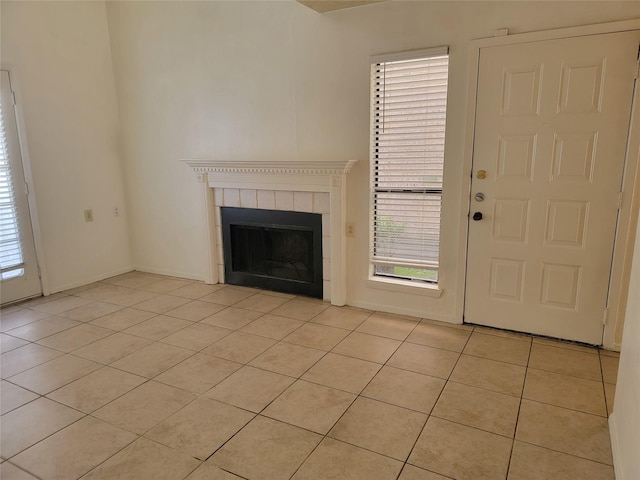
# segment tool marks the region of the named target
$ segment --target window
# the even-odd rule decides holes
[[[8,97],[3,95],[0,99],[0,280],[7,280],[24,274],[24,265],[16,205],[9,154],[9,143],[7,137],[7,129],[5,125],[4,116],[9,113],[13,103],[5,104]]]
[[[440,238],[440,219],[443,177],[448,72],[448,47],[372,58],[371,117],[371,173],[372,217],[371,262],[374,275],[418,281],[437,282]]]

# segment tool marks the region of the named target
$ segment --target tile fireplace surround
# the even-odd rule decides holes
[[[224,283],[224,259],[222,253],[222,240],[220,216],[220,207],[240,207],[305,212],[322,214],[323,232],[323,297],[334,305],[343,306],[346,300],[346,236],[344,227],[346,214],[346,176],[356,161],[307,162],[293,161],[266,162],[246,161],[184,160],[195,172],[202,186],[203,210],[207,250],[205,283]]]

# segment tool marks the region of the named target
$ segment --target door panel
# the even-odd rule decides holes
[[[640,32],[635,31],[483,48],[480,52],[474,147],[471,212],[482,212],[482,220],[474,221],[470,216],[465,318],[468,322],[598,344],[602,337],[602,321],[606,306],[622,176]],[[484,193],[484,200],[477,201],[476,193]]]
[[[1,225],[0,245],[3,260],[0,284],[0,298],[2,304],[38,295],[42,292],[37,263],[34,240],[27,195],[27,191],[23,167],[14,108],[13,95],[8,71],[0,70],[1,77],[0,114],[0,152],[3,169],[2,181],[0,185],[0,227]]]

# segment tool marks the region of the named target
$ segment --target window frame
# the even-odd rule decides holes
[[[384,284],[396,286],[401,285],[419,287],[438,288],[438,277],[439,263],[441,251],[439,242],[442,226],[442,220],[441,215],[442,209],[444,162],[444,154],[446,139],[446,129],[450,59],[448,46],[442,46],[433,48],[372,56],[370,61],[370,188],[369,279]],[[384,63],[426,59],[435,57],[446,57],[446,92],[444,98],[444,119],[442,144],[442,156],[439,186],[427,188],[413,188],[401,187],[393,188],[380,186],[379,163],[378,149],[380,142],[378,125],[379,121],[380,101],[379,91],[380,67],[384,68]],[[376,255],[377,242],[385,236],[377,236],[376,218],[379,210],[377,200],[379,194],[408,195],[422,195],[425,199],[430,196],[438,196],[437,261],[431,261],[393,258]],[[435,279],[421,278],[399,274],[387,274],[378,272],[377,267],[383,265],[397,268],[402,266],[404,270],[416,268],[426,271],[435,271]],[[421,163],[421,168],[425,168],[428,162]]]
[[[15,168],[17,164],[13,159],[20,147],[14,109],[15,104],[9,71],[3,70],[3,83],[6,75],[6,83],[2,84],[2,92],[0,100],[0,209],[4,212],[0,214],[0,221],[2,225],[0,229],[1,238],[0,243],[1,250],[0,255],[0,283],[24,276],[25,272],[25,263],[23,249],[23,231],[18,214],[16,185],[14,186],[16,174]]]

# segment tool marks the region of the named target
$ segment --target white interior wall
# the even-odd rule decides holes
[[[198,184],[180,158],[209,158],[219,160],[360,160],[349,176],[347,220],[355,225],[355,236],[348,241],[349,272],[347,304],[458,322],[463,268],[457,252],[465,239],[460,237],[460,226],[467,218],[460,211],[464,201],[462,163],[466,117],[469,46],[471,39],[493,36],[495,29],[507,27],[515,33],[627,19],[640,16],[636,2],[389,2],[321,15],[293,1],[244,2],[110,2],[107,6],[124,143],[126,186],[130,204],[133,257],[138,269],[203,279],[205,250]],[[451,53],[440,281],[443,292],[440,298],[371,288],[368,278],[368,204],[369,55],[449,44]]]
[[[118,147],[118,118],[105,5],[101,2],[23,2],[1,1],[1,65],[13,67],[19,91],[32,173],[44,254],[44,264],[51,293],[91,282],[131,269],[122,169]],[[93,209],[94,222],[84,221],[84,209]],[[115,217],[112,210],[120,206],[121,216]]]
[[[509,27],[512,33],[631,18],[640,15],[637,3],[472,3],[398,2],[320,15],[291,2],[235,3],[147,3],[119,2],[108,5],[111,46],[114,51],[126,163],[125,168],[135,261],[141,268],[197,278],[203,277],[203,239],[198,193],[191,172],[176,159],[190,157],[229,159],[296,159],[311,160],[357,158],[362,162],[351,173],[348,218],[356,225],[356,237],[350,240],[350,303],[417,312],[425,316],[450,318],[460,293],[453,288],[461,267],[454,253],[462,239],[457,237],[458,212],[463,196],[460,186],[467,78],[467,50],[470,39],[492,35],[494,28]],[[118,119],[104,3],[98,2],[1,2],[1,58],[3,65],[16,67],[50,281],[53,292],[130,269],[125,207],[120,217],[111,216],[113,206],[126,207],[118,147]],[[370,290],[366,285],[368,114],[368,55],[444,44],[452,47],[445,207],[452,222],[444,227],[442,283],[445,293],[440,300]],[[640,477],[638,450],[640,384],[640,230],[638,231],[612,427],[618,477],[622,480]],[[95,222],[85,223],[81,212],[93,207]]]
[[[629,295],[626,312],[625,323],[615,396],[614,412],[610,419],[610,427],[617,480],[630,480],[640,478],[640,458],[638,454],[640,450],[640,380],[640,224],[639,222],[636,237]]]
[[[205,248],[203,242],[199,189],[189,168],[178,160],[182,158],[219,158],[228,160],[261,158],[279,160],[296,158],[296,129],[293,88],[294,66],[290,11],[274,16],[271,3],[183,2],[111,2],[108,7],[126,163],[125,178],[130,205],[133,256],[136,269],[191,278],[203,278]]]

